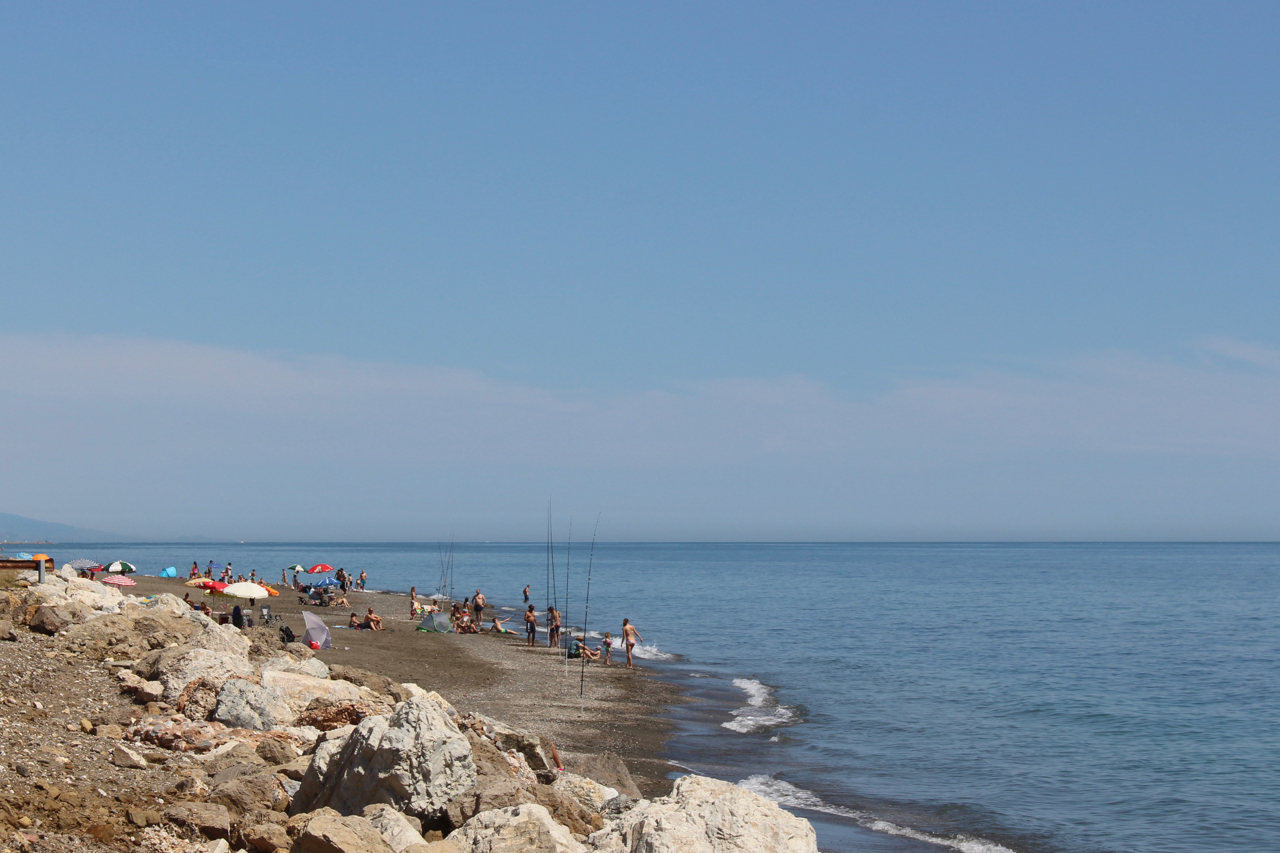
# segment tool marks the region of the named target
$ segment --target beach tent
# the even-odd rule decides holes
[[[177,578],[177,572],[176,567],[171,566],[164,569],[160,572],[160,577],[171,578]]]
[[[16,555],[16,559],[21,560],[32,560],[33,558],[32,554],[25,552],[20,552]]]
[[[435,612],[426,614],[425,618],[421,621],[417,629],[421,631],[439,633],[449,633],[453,631],[447,614],[443,612]]]
[[[123,561],[114,561],[107,568],[108,573],[123,573],[127,574],[136,572],[136,568],[133,564]]]
[[[302,614],[306,627],[302,640],[306,646],[316,642],[320,649],[332,649],[332,643],[330,631],[319,617],[305,610]]]

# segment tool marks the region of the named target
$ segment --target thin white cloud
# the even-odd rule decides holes
[[[234,525],[262,536],[314,536],[341,523],[344,535],[412,530],[415,520],[454,512],[507,518],[534,495],[568,487],[632,515],[632,536],[671,536],[672,518],[710,538],[736,513],[740,530],[783,530],[815,518],[831,536],[856,535],[863,529],[1000,529],[1001,517],[1034,527],[1036,495],[1045,499],[1043,524],[1089,521],[1090,491],[1128,490],[1140,499],[1167,506],[1169,485],[1155,474],[1130,474],[1108,487],[1105,469],[1150,466],[1180,471],[1208,462],[1208,471],[1178,481],[1208,494],[1218,487],[1213,465],[1260,471],[1280,460],[1280,375],[1254,369],[1279,354],[1250,345],[1219,341],[1211,349],[1248,365],[1177,363],[1112,352],[1030,370],[982,371],[958,378],[909,381],[873,399],[847,400],[808,378],[736,379],[633,394],[589,396],[505,383],[472,371],[252,353],[186,343],[101,337],[55,339],[0,335],[0,389],[10,414],[0,421],[1,454],[13,512],[110,529],[218,534]],[[1104,470],[1068,494],[1063,484],[1090,465]]]

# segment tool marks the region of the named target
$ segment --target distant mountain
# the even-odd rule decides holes
[[[125,538],[115,534],[58,523],[41,521],[7,513],[0,513],[0,541],[15,542],[24,542],[47,541],[55,543],[74,542],[94,542],[121,541]]]

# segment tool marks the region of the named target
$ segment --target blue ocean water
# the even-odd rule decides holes
[[[619,633],[623,616],[632,619],[644,636],[643,656],[698,700],[675,709],[670,757],[684,767],[742,783],[815,821],[822,850],[1196,853],[1280,850],[1280,623],[1280,544],[618,544],[595,545],[587,629]],[[215,560],[276,579],[285,564],[324,562],[370,573],[370,588],[433,593],[440,577],[440,554],[435,545],[102,545],[51,549],[56,560],[129,558],[145,573]],[[540,610],[548,598],[545,544],[469,544],[454,549],[454,581],[458,598],[481,587],[492,602],[516,608],[527,583]],[[564,543],[556,546],[556,600],[573,625],[583,622],[589,546],[574,543],[566,579]]]

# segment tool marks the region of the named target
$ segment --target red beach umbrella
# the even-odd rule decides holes
[[[223,582],[209,580],[199,585],[203,588],[212,592],[219,592],[227,587],[229,585]]]
[[[327,564],[317,564],[308,569],[307,568],[307,573],[322,573],[334,571],[333,567]]]
[[[122,574],[113,574],[103,579],[101,583],[109,584],[121,587],[128,586],[136,586],[136,581]]]

